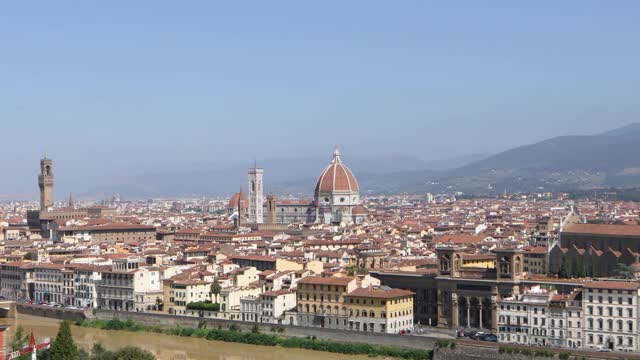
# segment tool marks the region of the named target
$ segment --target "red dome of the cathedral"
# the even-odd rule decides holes
[[[339,150],[337,148],[334,152],[333,159],[329,165],[325,168],[319,177],[317,183],[315,190],[316,194],[321,193],[330,193],[335,191],[340,192],[344,191],[355,192],[355,193],[359,192],[359,186],[357,181],[351,170],[341,162]]]
[[[235,209],[239,208],[238,207],[238,201],[240,197],[240,193],[236,191],[231,197],[228,204],[228,208]],[[247,210],[250,203],[249,198],[248,196],[243,194],[242,205],[243,209]]]

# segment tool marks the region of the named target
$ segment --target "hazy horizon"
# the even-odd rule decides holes
[[[210,167],[233,167],[258,161],[308,158],[329,160],[333,146],[339,145],[347,159],[403,158],[426,162],[501,151],[557,136],[599,133],[635,122],[639,119],[640,50],[632,45],[640,34],[637,18],[640,3],[632,1],[607,2],[584,1],[512,3],[507,1],[444,3],[415,2],[389,3],[372,1],[305,3],[179,3],[153,1],[94,3],[59,1],[39,4],[9,3],[0,6],[0,39],[3,45],[0,66],[0,107],[3,171],[0,181],[0,194],[36,199],[38,162],[43,153],[55,160],[56,199],[137,176]]]

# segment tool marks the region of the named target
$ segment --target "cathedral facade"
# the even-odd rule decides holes
[[[367,216],[367,211],[360,203],[359,184],[352,172],[342,161],[340,152],[337,147],[333,154],[333,158],[320,174],[317,180],[313,199],[279,199],[273,195],[268,195],[265,202],[262,192],[263,169],[251,168],[248,174],[250,196],[244,199],[240,205],[248,204],[239,215],[249,223],[260,224],[320,223],[337,225],[342,224],[356,224],[364,222]],[[232,195],[229,205],[230,214],[238,211],[238,203],[241,195],[237,193]]]

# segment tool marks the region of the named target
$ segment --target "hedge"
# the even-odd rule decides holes
[[[195,302],[191,302],[186,305],[186,308],[192,310],[214,311],[216,312],[220,310],[220,304],[218,303],[211,303],[213,302],[206,300],[208,301]]]
[[[108,321],[96,320],[88,320],[77,322],[78,326],[90,327],[107,330],[142,331],[159,332],[171,335],[187,337],[196,337],[210,340],[267,346],[280,346],[286,348],[295,348],[344,354],[393,357],[411,360],[430,360],[432,356],[432,350],[405,349],[393,346],[385,346],[355,343],[345,343],[312,338],[290,337],[283,337],[271,334],[265,334],[257,332],[242,332],[235,330],[207,329],[203,327],[197,329],[177,327],[163,329],[157,326],[148,326],[136,323],[129,319],[125,321],[116,319]]]

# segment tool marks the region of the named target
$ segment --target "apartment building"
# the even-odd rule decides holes
[[[291,325],[296,321],[291,317],[290,319],[283,319],[283,315],[288,311],[295,310],[297,304],[296,297],[296,293],[289,290],[277,290],[273,291],[268,291],[263,293],[258,297],[259,301],[259,310],[260,322],[267,323],[285,323]]]
[[[107,271],[107,267],[103,267],[87,264],[78,264],[73,267],[74,279],[74,306],[85,308],[96,308],[98,305],[98,293],[97,289],[102,279],[102,275],[103,271]]]
[[[497,301],[497,317],[498,319],[497,334],[499,342],[529,345],[548,345],[548,326],[547,317],[549,301],[555,293],[551,293],[537,286],[527,290],[522,294],[517,294]]]
[[[178,315],[185,315],[187,312],[187,304],[194,302],[202,302],[211,300],[211,282],[198,279],[175,280],[169,279],[164,281],[164,311],[169,314]]]
[[[548,330],[548,342],[551,347],[567,347],[567,327],[568,323],[567,316],[568,318],[566,297],[560,294],[556,294],[550,297],[547,310]]]
[[[638,282],[610,281],[594,281],[584,284],[583,297],[584,329],[584,348],[606,348],[621,351],[638,351],[638,304],[639,286]]]
[[[163,297],[162,270],[158,267],[142,267],[133,271],[134,275],[133,282],[133,289],[134,307],[136,312],[159,311],[162,305]]]
[[[135,242],[140,243],[155,240],[156,236],[156,228],[152,226],[135,224],[113,223],[102,225],[72,226],[65,226],[55,229],[54,238],[61,239],[64,237],[74,237],[85,241],[89,241],[94,244],[107,243],[113,244],[116,243],[122,243],[129,244]]]
[[[19,261],[15,262],[9,262],[0,265],[0,295],[6,298],[14,300],[23,299],[34,299],[35,295],[34,280],[34,264],[29,262]]]
[[[298,325],[307,326],[371,332],[396,333],[405,330],[412,330],[414,325],[413,302],[414,293],[409,291],[380,286],[379,280],[367,276],[360,277],[306,277],[299,281],[297,293]]]
[[[101,279],[97,289],[98,303],[98,307],[102,309],[125,311],[135,311],[133,292],[133,286],[134,270],[123,271],[105,270],[101,272]]]
[[[62,270],[62,295],[61,304],[65,306],[73,306],[75,301],[74,269],[67,267]]]
[[[34,300],[38,302],[46,302],[62,304],[63,298],[63,265],[48,263],[39,263],[34,266]]]
[[[298,324],[302,326],[306,326],[339,329],[348,329],[348,311],[346,305],[346,297],[349,293],[357,288],[357,279],[352,277],[326,277],[311,276],[301,279],[298,283],[297,297],[298,315]]]
[[[583,342],[583,319],[582,296],[583,290],[577,290],[568,295],[566,299],[567,325],[567,347],[572,348],[582,348]]]
[[[369,332],[377,332],[393,334],[403,331],[413,330],[413,299],[414,293],[410,291],[399,289],[394,289],[385,286],[379,287],[358,288],[352,291],[346,296],[346,300],[348,312],[348,329],[351,330]]]

